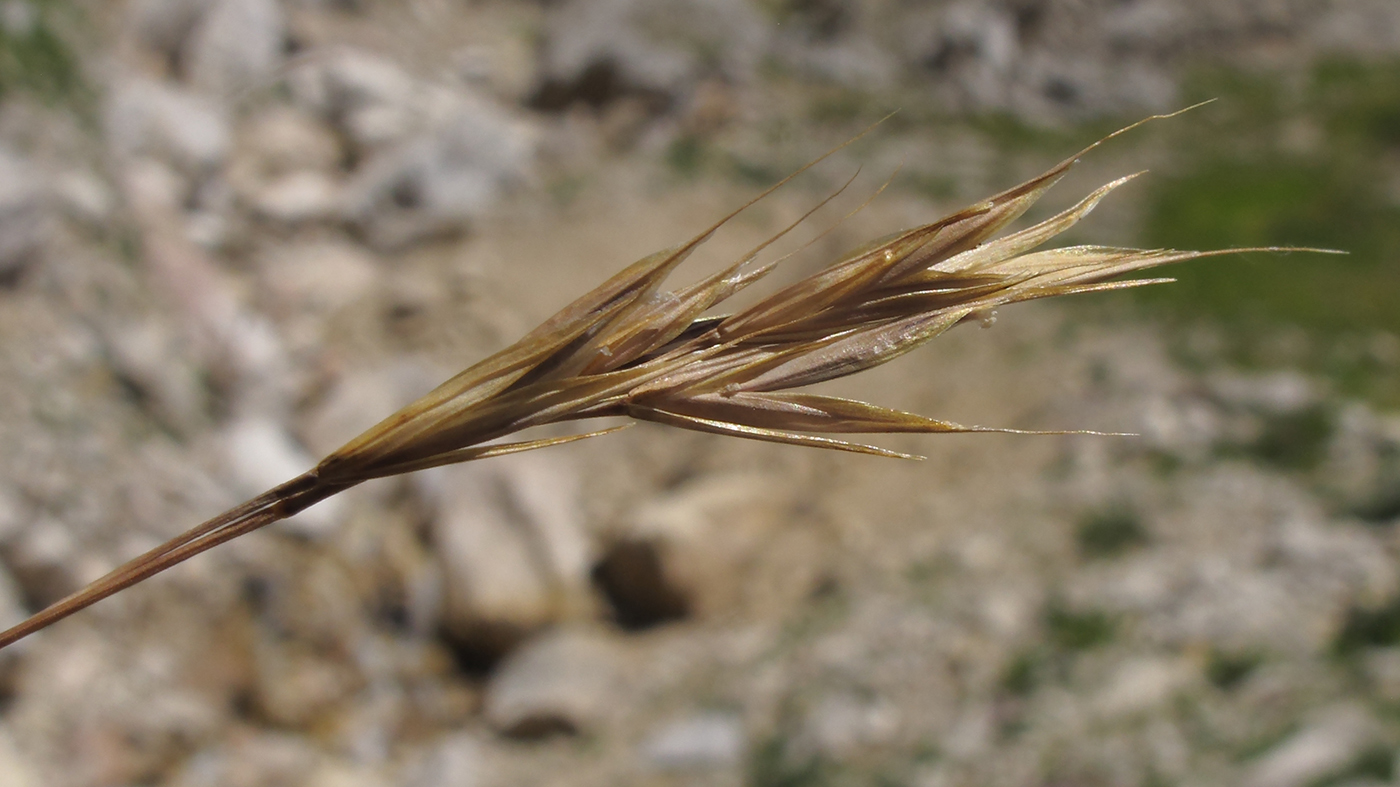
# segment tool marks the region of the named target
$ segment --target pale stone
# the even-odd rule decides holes
[[[1340,706],[1323,711],[1318,719],[1264,753],[1250,768],[1243,784],[1247,787],[1303,787],[1339,770],[1364,749],[1372,734],[1373,722],[1361,709],[1349,706]]]
[[[185,54],[190,81],[200,89],[224,97],[234,97],[242,91],[258,88],[273,75],[282,60],[286,34],[284,17],[279,0],[213,0],[212,4],[204,13],[187,41]]]
[[[574,733],[593,730],[608,717],[610,709],[618,703],[618,690],[626,672],[626,660],[620,645],[612,636],[597,630],[565,628],[549,632],[529,642],[512,654],[500,665],[488,684],[484,708],[485,719],[494,727],[509,735],[521,737],[537,737],[559,732]]]
[[[744,753],[745,739],[741,720],[736,715],[720,713],[706,713],[678,720],[662,726],[642,744],[642,756],[655,768],[668,771],[709,769],[731,767],[739,763]]]
[[[192,92],[162,82],[129,76],[117,82],[111,91],[106,115],[109,144],[122,157],[153,156],[172,164],[187,172],[199,173],[212,169],[222,163],[231,146],[231,130],[226,113],[219,104]]]
[[[476,787],[483,784],[487,771],[481,744],[474,736],[466,733],[454,733],[443,737],[425,750],[405,770],[403,787]]]
[[[1100,691],[1095,701],[1099,712],[1109,719],[1148,712],[1167,701],[1199,680],[1199,673],[1189,661],[1178,659],[1174,660],[1154,657],[1144,657],[1126,661],[1118,666]]]
[[[526,633],[546,623],[575,615],[590,607],[589,574],[593,549],[585,534],[579,512],[577,476],[558,456],[533,452],[438,470],[422,476],[439,510],[433,526],[434,541],[446,583],[445,611],[447,628],[460,643],[500,654]]]

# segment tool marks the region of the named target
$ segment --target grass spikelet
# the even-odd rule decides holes
[[[1117,276],[1167,263],[1244,250],[1205,252],[1079,246],[1033,251],[1086,216],[1104,198],[1135,175],[1106,184],[1073,207],[1034,226],[997,238],[997,233],[1022,215],[1099,141],[1031,180],[937,221],[876,241],[737,313],[705,318],[711,308],[762,279],[774,265],[749,268],[758,255],[792,225],[720,272],[672,292],[662,288],[669,274],[722,225],[814,164],[804,167],[681,245],[645,257],[570,304],[515,344],[467,369],[334,452],[305,474],[175,537],[1,634],[1,648],[207,549],[297,513],[312,504],[371,479],[602,436],[617,429],[506,443],[493,442],[534,426],[613,415],[741,438],[901,458],[916,457],[823,435],[852,433],[1013,431],[966,426],[862,402],[792,390],[878,366],[914,349],[959,323],[1006,304],[1038,298],[1138,286],[1166,280],[1113,281]]]

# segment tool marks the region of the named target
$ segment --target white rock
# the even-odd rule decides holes
[[[284,17],[278,0],[213,0],[212,4],[203,14],[186,43],[184,54],[191,83],[198,88],[219,96],[232,97],[242,91],[260,87],[272,76],[282,60],[286,35]]]
[[[1176,93],[1175,74],[1161,63],[1156,47],[1171,47],[1162,38],[1175,35],[1186,42],[1205,33],[1195,12],[1176,15],[1185,24],[1173,25],[1169,14],[1155,14],[1148,1],[1124,3],[1106,11],[1091,35],[1073,15],[1072,6],[1056,3],[1038,4],[1033,26],[1014,9],[971,0],[927,5],[925,13],[905,15],[904,50],[907,68],[923,78],[941,100],[970,109],[1004,109],[1040,123],[1170,102]],[[1143,35],[1142,25],[1162,23]]]
[[[983,755],[992,744],[995,733],[995,709],[988,703],[972,704],[960,713],[952,729],[944,740],[943,745],[950,757],[956,760],[969,760]]]
[[[15,491],[6,485],[0,485],[0,543],[4,543],[20,532],[26,520],[26,515]]]
[[[22,621],[27,615],[21,596],[21,590],[11,573],[4,566],[0,566],[0,630],[6,629]]]
[[[1151,395],[1140,407],[1143,439],[1154,448],[1170,452],[1191,460],[1199,460],[1207,457],[1220,436],[1220,416],[1217,409],[1199,397],[1186,395],[1179,396]]]
[[[773,53],[784,64],[817,81],[832,83],[851,89],[881,93],[891,89],[900,77],[899,47],[891,47],[878,33],[880,12],[872,6],[856,4],[839,8],[811,6],[792,14],[776,31]],[[904,23],[912,15],[905,10],[896,17]]]
[[[484,705],[485,719],[508,736],[534,737],[559,732],[579,732],[593,729],[606,719],[619,700],[618,691],[625,672],[625,660],[620,645],[611,635],[595,630],[565,628],[552,631],[530,641],[506,658],[488,684]]]
[[[306,370],[292,366],[277,328],[266,316],[246,309],[236,281],[206,252],[188,238],[178,211],[183,192],[169,168],[143,157],[125,167],[126,196],[143,232],[143,260],[149,280],[156,283],[178,308],[183,338],[189,342],[192,357],[231,382],[231,398],[239,412],[277,412],[289,406],[289,399],[297,389],[298,375]]]
[[[453,98],[448,115],[428,130],[374,156],[351,180],[345,208],[347,217],[362,227],[372,243],[390,248],[433,234],[455,230],[469,220],[484,215],[509,188],[523,179],[533,159],[536,145],[534,129],[481,98],[464,94]]]
[[[1129,46],[1150,45],[1163,38],[1178,36],[1191,27],[1187,6],[1167,0],[1139,0],[1116,7],[1104,15],[1103,26],[1110,37],[1122,45]]]
[[[115,371],[147,397],[148,406],[166,425],[179,431],[188,432],[202,422],[206,403],[206,392],[201,369],[191,362],[168,320],[148,319],[139,323],[116,327],[102,333],[108,349],[107,355]]]
[[[716,476],[699,479],[674,492],[641,505],[617,535],[617,541],[600,567],[600,578],[627,624],[644,625],[691,612],[703,616],[732,612],[742,604],[747,590],[745,571],[760,543],[774,532],[782,501],[774,496],[772,482],[753,476]]]
[[[236,421],[227,428],[223,442],[226,447],[226,460],[230,471],[244,496],[252,497],[300,475],[314,467],[316,459],[308,454],[282,426],[272,419],[255,416],[247,416]],[[320,502],[285,521],[285,526],[306,537],[320,537],[328,534],[340,521],[342,505],[336,497]]]
[[[38,172],[29,163],[7,148],[0,146],[0,280],[21,268],[33,258],[48,237],[49,229],[47,210],[49,195]]]
[[[1269,750],[1251,767],[1243,783],[1247,787],[1303,787],[1343,768],[1365,747],[1372,736],[1373,722],[1362,709],[1341,705],[1322,712],[1317,720]]]
[[[404,769],[403,787],[476,787],[484,783],[483,776],[486,772],[481,744],[474,736],[464,733],[457,733],[445,737],[433,744]]]
[[[298,736],[270,733],[255,733],[241,736],[231,736],[223,745],[202,750],[190,757],[168,783],[173,787],[237,787],[278,784],[304,784],[325,764],[325,757],[311,744]]]
[[[277,106],[261,112],[239,128],[237,147],[228,171],[228,180],[239,198],[265,217],[289,223],[334,218],[339,212],[341,186],[338,171],[344,153],[332,130],[309,113],[285,106]]]
[[[288,79],[294,98],[301,105],[336,123],[352,142],[364,150],[373,149],[401,139],[408,134],[422,129],[421,102],[422,86],[409,74],[387,59],[355,50],[341,52],[296,69]]]
[[[488,43],[468,44],[455,50],[450,56],[453,71],[465,82],[488,91],[511,104],[524,103],[535,77],[537,47],[529,35],[514,35],[495,39]]]
[[[1231,405],[1256,409],[1269,414],[1283,414],[1297,412],[1320,402],[1321,392],[1314,381],[1296,370],[1284,370],[1261,375],[1248,375],[1233,373],[1216,373],[1207,380],[1212,394]]]
[[[581,512],[579,478],[572,466],[562,458],[544,453],[528,453],[509,457],[501,457],[500,469],[509,479],[510,489],[515,504],[531,524],[539,555],[554,583],[568,593],[586,593],[593,556],[593,547],[585,532]]]
[[[25,0],[11,0],[0,7],[0,27],[9,35],[16,38],[22,38],[31,35],[40,21],[38,13],[33,4]]]
[[[836,83],[850,88],[874,91],[886,90],[898,80],[898,65],[889,51],[872,40],[858,40],[833,46],[814,47],[807,41],[805,46],[792,47],[789,61],[797,63],[802,70],[822,80]]]
[[[935,70],[941,81],[954,87],[961,101],[982,108],[1000,108],[1008,105],[1012,68],[1023,56],[1016,31],[1015,20],[1009,9],[975,2],[958,2],[945,4],[919,18],[906,35],[908,56],[925,67]]]
[[[847,693],[838,693],[823,698],[811,711],[804,724],[804,732],[818,753],[839,759],[851,756],[862,748],[884,742],[899,730],[900,712],[890,703],[881,701],[871,702]]]
[[[1185,774],[1191,763],[1192,752],[1189,744],[1179,725],[1168,718],[1158,717],[1147,725],[1144,731],[1146,747],[1151,756],[1151,760],[1158,772],[1178,779]]]
[[[59,175],[54,181],[54,194],[60,205],[68,215],[93,227],[102,227],[109,219],[116,204],[116,198],[109,186],[95,175],[90,172],[81,170],[70,170]]]
[[[462,85],[446,85],[417,79],[386,59],[350,50],[298,68],[289,79],[296,102],[337,126],[364,163],[349,181],[343,205],[344,217],[360,226],[375,245],[396,247],[433,234],[457,230],[469,219],[483,215],[507,189],[524,178],[534,157],[538,134],[533,125],[515,117],[487,97]]]
[[[339,167],[343,156],[341,145],[331,128],[311,113],[288,106],[278,105],[263,110],[239,126],[238,133],[238,153],[248,159],[246,165],[256,170],[255,174],[263,177],[280,175],[300,171],[330,172]]]
[[[188,184],[171,165],[150,156],[140,156],[129,162],[123,171],[123,192],[137,213],[155,212],[172,213],[178,211],[189,191]]]
[[[467,220],[484,214],[507,189],[525,176],[535,154],[537,133],[532,125],[513,116],[487,97],[461,85],[449,86],[416,79],[388,60],[352,51],[299,68],[289,80],[298,103],[336,125],[353,145],[364,163],[351,178],[343,207],[345,218],[360,225],[374,244],[394,247],[431,234],[455,230]]]
[[[579,514],[576,473],[557,456],[534,452],[448,468],[427,475],[425,482],[439,509],[433,527],[434,541],[446,581],[446,623],[455,636],[468,642],[483,636],[496,642],[482,643],[486,650],[507,648],[524,632],[582,609],[588,605],[591,550]]]
[[[988,592],[980,605],[979,612],[981,618],[992,632],[1007,640],[1013,640],[1027,631],[1032,624],[1037,600],[1023,591],[1019,591],[1009,588],[1004,588],[993,592]]]
[[[54,602],[75,590],[81,585],[82,560],[77,543],[69,529],[63,522],[50,518],[39,518],[30,523],[4,544],[5,560],[28,599],[44,605]]]
[[[1370,521],[1380,522],[1395,516],[1400,507],[1400,439],[1387,419],[1363,403],[1353,403],[1343,408],[1336,420],[1336,429],[1329,443],[1326,460],[1318,470],[1318,476],[1343,509]]]
[[[355,302],[374,286],[379,272],[374,259],[362,247],[342,241],[325,240],[296,243],[280,246],[270,252],[262,264],[263,279],[275,302],[292,312],[332,312]],[[387,416],[393,409],[381,411],[380,416]]]
[[[305,787],[390,787],[391,782],[375,769],[338,762],[329,762],[314,770],[304,783]]]
[[[0,727],[0,783],[7,787],[39,787],[43,783],[34,766],[20,748],[7,728]]]
[[[1387,0],[1354,0],[1346,3],[1328,4],[1324,16],[1315,23],[1306,27],[1304,32],[1324,49],[1354,55],[1362,52],[1393,53],[1400,47],[1400,8]]]
[[[641,751],[644,758],[650,765],[661,770],[680,770],[722,768],[737,765],[744,755],[745,739],[741,720],[733,714],[707,713],[674,721],[660,728],[643,743]]]
[[[1399,580],[1394,562],[1385,555],[1384,548],[1375,536],[1375,531],[1361,527],[1332,524],[1310,517],[1298,516],[1287,521],[1278,529],[1273,545],[1286,568],[1291,570],[1294,588],[1306,586],[1313,595],[1328,594],[1340,602],[1350,598],[1358,598],[1372,602],[1391,596],[1395,591]]]
[[[664,0],[658,3],[635,0],[572,1],[553,8],[546,21],[536,101],[547,108],[560,109],[577,99],[597,104],[630,92],[674,103],[688,93],[706,69],[717,69],[723,77],[740,83],[750,79],[765,50],[771,29],[767,20],[749,3],[732,0]]]
[[[230,225],[227,217],[221,213],[209,210],[192,210],[184,215],[184,234],[187,240],[204,250],[217,251],[228,242]]]
[[[106,128],[110,147],[121,157],[152,156],[177,166],[188,174],[205,172],[220,165],[230,149],[231,133],[227,115],[218,104],[197,94],[165,83],[138,77],[128,77],[117,81],[110,93],[106,115]]]
[[[290,224],[331,219],[338,215],[340,207],[340,184],[336,179],[324,173],[305,171],[288,174],[263,185],[249,197],[249,201],[254,211],[263,216],[277,221]]]
[[[1163,510],[1155,530],[1196,547],[1148,551],[1100,571],[1080,572],[1070,579],[1072,598],[1101,599],[1115,609],[1143,614],[1142,628],[1157,644],[1209,643],[1222,650],[1321,654],[1331,643],[1344,610],[1358,601],[1380,604],[1400,581],[1373,532],[1359,525],[1328,521],[1317,500],[1291,481],[1240,463],[1228,463],[1178,480],[1181,505]]]
[[[255,644],[253,663],[255,678],[252,695],[256,709],[266,719],[281,728],[306,727],[334,712],[338,705],[355,692],[357,676],[344,664],[288,642],[282,642],[270,637],[260,637]]]
[[[166,61],[173,61],[179,57],[189,35],[213,0],[133,0],[128,9],[128,24],[137,41],[156,52]]]
[[[1098,711],[1108,719],[1150,711],[1189,686],[1199,678],[1199,672],[1187,660],[1146,657],[1127,661],[1116,668],[1095,700]]]

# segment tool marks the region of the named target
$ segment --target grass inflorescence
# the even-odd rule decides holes
[[[571,436],[497,442],[532,427],[610,416],[735,437],[890,457],[916,457],[830,435],[903,432],[936,433],[1010,431],[965,425],[798,389],[865,370],[902,356],[963,321],[976,321],[1005,304],[1053,296],[1138,287],[1163,279],[1116,280],[1122,275],[1169,263],[1240,251],[1146,250],[1100,246],[1040,247],[1081,220],[1107,195],[1136,176],[1118,179],[1094,191],[1075,205],[1033,226],[998,237],[1101,140],[1030,180],[941,219],[871,242],[810,276],[734,313],[713,312],[724,300],[760,281],[780,262],[755,263],[768,247],[841,193],[840,189],[794,223],[722,270],[689,285],[668,289],[663,284],[684,260],[732,218],[818,162],[811,162],[681,245],[644,257],[573,302],[512,346],[472,366],[335,451],[306,473],[157,547],[0,635],[2,647],[205,550],[299,512],[312,504],[371,479],[556,445],[610,433],[622,426]]]

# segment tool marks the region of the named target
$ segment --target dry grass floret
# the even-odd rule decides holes
[[[1135,176],[1110,182],[1057,216],[995,240],[993,236],[1034,204],[1077,160],[1107,137],[1031,180],[939,220],[868,244],[826,268],[734,314],[705,317],[713,307],[767,275],[777,263],[749,269],[755,257],[796,223],[728,267],[695,284],[668,292],[661,287],[673,270],[727,221],[813,165],[804,167],[680,246],[645,257],[574,302],[513,345],[472,366],[328,456],[312,470],[157,547],[0,635],[0,648],[200,552],[276,521],[369,479],[566,443],[615,431],[619,427],[578,435],[499,444],[490,442],[537,425],[616,415],[717,434],[893,457],[914,458],[880,448],[820,435],[848,433],[1011,431],[965,426],[863,402],[791,390],[859,372],[908,352],[950,328],[1005,304],[1051,296],[1143,286],[1167,279],[1110,280],[1123,274],[1168,263],[1243,250],[1204,252],[1081,246],[1033,251],[1086,216],[1107,194]]]

